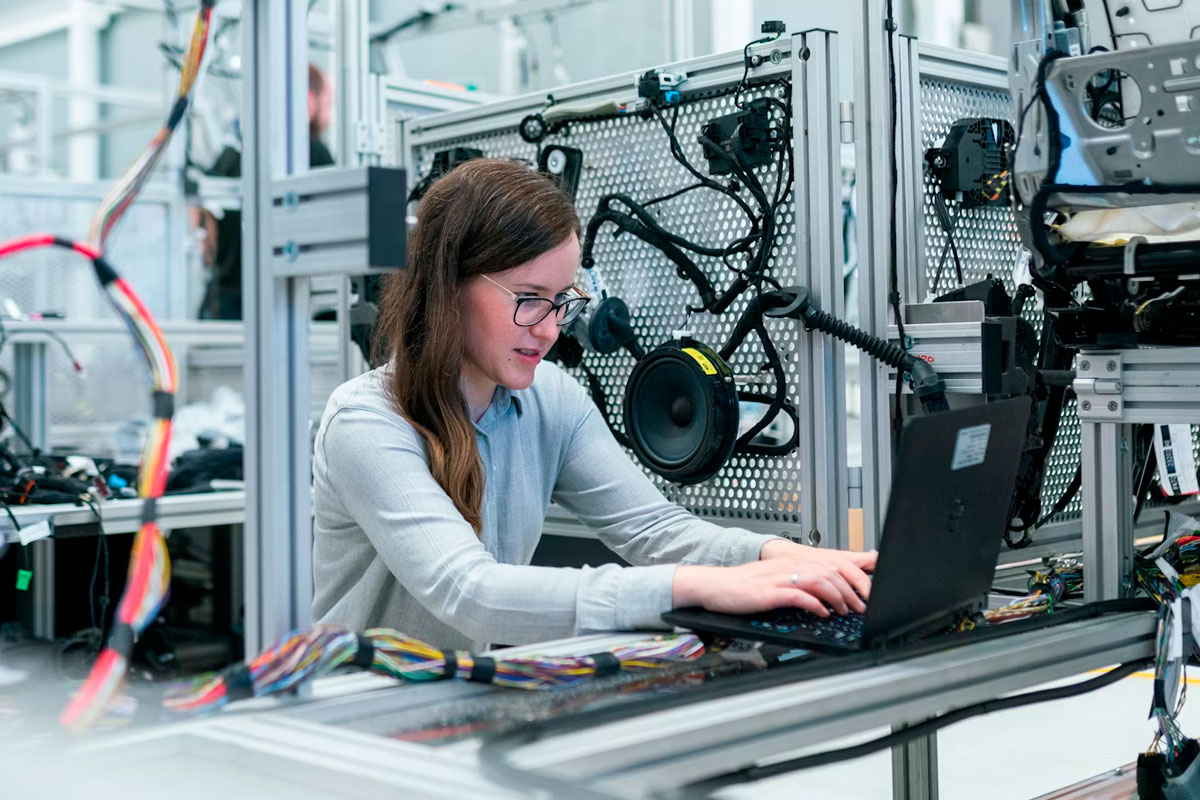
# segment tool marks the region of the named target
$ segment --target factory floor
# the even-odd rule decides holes
[[[943,729],[938,735],[938,800],[1032,800],[1131,763],[1149,746],[1156,726],[1148,717],[1152,688],[1152,672],[1137,673],[1109,687],[1079,697],[973,718]],[[891,797],[891,752],[884,751],[861,759],[733,787],[716,795],[726,800],[794,800],[798,798],[836,798],[840,800],[885,800]],[[1195,696],[1178,717],[1185,734],[1200,738],[1200,668],[1190,668],[1188,683]],[[1066,800],[1116,800],[1130,795],[1099,790],[1058,796]],[[822,750],[848,745],[888,733],[884,729],[854,738],[821,746]]]

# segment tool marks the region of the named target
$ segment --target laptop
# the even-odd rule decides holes
[[[817,650],[842,651],[885,647],[944,630],[980,610],[991,586],[1013,494],[1030,411],[1030,398],[1022,397],[905,420],[869,602],[865,613],[823,618],[796,608],[746,615],[715,613],[699,608],[675,609],[662,616],[668,624],[694,630]]]

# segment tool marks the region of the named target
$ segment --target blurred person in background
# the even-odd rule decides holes
[[[206,208],[190,207],[188,220],[192,226],[201,230],[201,250],[203,263],[209,274],[205,292],[198,313],[199,319],[242,320],[242,222],[240,210],[227,210],[219,217]],[[332,114],[333,88],[324,72],[313,64],[308,65],[309,167],[333,166],[334,157],[322,138],[329,126]],[[216,177],[236,178],[241,176],[241,153],[233,147],[226,146],[206,174]]]

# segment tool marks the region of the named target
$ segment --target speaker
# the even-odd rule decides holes
[[[570,197],[574,199],[578,186],[583,166],[583,152],[576,148],[560,145],[548,145],[540,150],[538,162],[539,170],[553,177]]]
[[[698,483],[712,477],[730,457],[737,440],[738,418],[738,399],[731,369],[713,350],[693,339],[666,342],[637,361],[627,383],[624,401],[625,429],[635,454],[649,469],[671,481],[684,485]]]

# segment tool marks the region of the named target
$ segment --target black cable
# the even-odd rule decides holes
[[[733,784],[760,780],[774,776],[862,757],[881,750],[898,746],[928,736],[940,729],[971,717],[1085,694],[1111,685],[1141,669],[1153,659],[1138,659],[1118,666],[1098,677],[1072,684],[981,702],[935,717],[861,744],[761,766],[755,766],[698,781],[685,787],[692,796],[707,796],[714,790]]]
[[[939,187],[935,187],[934,196],[934,211],[939,223],[948,238],[942,248],[936,269],[932,289],[937,294],[944,265],[948,252],[952,253],[955,266],[957,282],[959,287],[964,285],[964,274],[954,234],[960,216],[962,212],[960,207],[959,213],[952,216],[949,211],[947,202]],[[932,175],[931,169],[927,165],[926,170]]]
[[[776,386],[776,391],[766,413],[745,433],[739,437],[735,444],[735,450],[745,451],[752,439],[774,421],[784,406],[786,395],[786,375],[776,350],[768,335],[760,318],[754,329],[758,336],[762,345],[768,366],[772,372]]]
[[[1147,499],[1157,460],[1154,444],[1153,426],[1140,426],[1134,430],[1145,430],[1149,434],[1145,447],[1145,454],[1141,461],[1140,470],[1134,470],[1140,473],[1134,476],[1135,506],[1132,519],[1135,526],[1139,521]],[[1137,437],[1135,433],[1134,440],[1136,446]]]
[[[8,503],[0,496],[0,503],[14,527],[19,532],[22,528],[19,522]]]
[[[897,155],[898,143],[898,116],[899,112],[894,47],[895,32],[897,28],[894,16],[893,0],[886,0],[886,16],[885,29],[888,45],[889,92],[891,109],[890,120],[890,147],[889,160],[892,202],[889,226],[889,299],[896,321],[900,346],[907,350],[903,318],[900,305],[901,297],[899,290],[898,263],[898,240],[897,221],[899,197]],[[898,370],[895,385],[895,408],[893,420],[893,434],[899,436],[903,419],[902,371]]]
[[[1073,477],[1059,498],[1045,515],[1037,521],[1034,527],[1039,528],[1043,526],[1053,517],[1063,512],[1078,493],[1081,487],[1082,477],[1082,469],[1081,464],[1076,467]]]
[[[674,199],[684,194],[700,188],[706,188],[704,184],[696,183],[684,187],[671,193],[648,200],[641,203],[643,208]]]
[[[438,10],[428,10],[422,9],[379,32],[371,35],[369,40],[371,44],[384,44],[394,35],[410,28],[428,24],[439,16],[465,8],[461,3],[446,2]]]
[[[99,572],[102,552],[102,548],[101,544],[106,538],[102,530],[99,532],[94,559],[93,569],[89,583],[89,608],[91,627],[98,630],[101,628],[97,624],[96,610],[95,585]]]
[[[72,363],[72,366],[78,371],[82,369],[82,365],[76,357],[65,339],[58,333],[47,327],[36,326],[24,328],[19,333],[36,333],[46,335],[58,344]],[[9,338],[7,330],[0,324],[0,350],[2,350]]]
[[[702,304],[695,310],[711,310],[718,314],[715,292],[705,273],[679,248],[656,230],[647,226],[631,215],[612,209],[599,209],[589,220],[585,229],[581,252],[581,263],[584,269],[591,269],[596,262],[592,254],[598,232],[605,223],[615,224],[618,228],[653,246],[675,264],[678,274],[694,283]]]
[[[741,100],[741,95],[748,87],[748,75],[750,64],[749,49],[755,45],[775,41],[779,39],[781,35],[777,33],[772,36],[768,36],[753,40],[747,43],[743,49],[743,64],[744,68],[743,75],[738,84],[734,101],[736,107],[740,109],[744,107]]]
[[[734,200],[753,223],[756,215],[746,202],[735,191],[703,174],[688,160],[680,144],[675,131],[675,126],[677,119],[678,106],[675,106],[672,122],[668,123],[660,108],[653,107],[651,111],[668,137],[670,152],[673,158],[704,185]]]
[[[676,117],[668,124],[660,109],[654,108],[655,114],[669,137],[673,156],[701,180],[701,186],[716,187],[721,193],[735,198],[747,213],[752,225],[750,233],[721,248],[703,246],[667,230],[649,213],[644,205],[621,193],[612,193],[602,197],[585,230],[581,259],[586,269],[595,261],[592,255],[596,236],[603,223],[610,222],[663,251],[676,265],[682,276],[691,280],[700,292],[702,305],[692,310],[721,314],[751,284],[760,292],[768,267],[776,229],[775,216],[794,177],[794,166],[791,158],[779,157],[774,199],[769,199],[765,190],[745,158],[735,131],[732,157],[704,135],[697,138],[727,164],[731,172],[742,181],[760,207],[757,215],[730,189],[702,176],[683,155],[675,129]],[[705,275],[676,248],[684,248],[701,255],[720,257],[726,266],[732,268],[727,261],[729,254],[747,249],[757,238],[761,244],[752,259],[752,267],[745,273],[738,271],[739,279],[717,300],[712,294],[712,288]],[[610,207],[614,201],[625,205],[633,214],[625,214]],[[782,174],[785,160],[789,168],[786,183]],[[685,187],[680,193],[699,187]]]
[[[646,210],[645,205],[634,200],[624,193],[612,193],[602,196],[598,202],[597,212],[611,210],[611,203],[615,201],[620,203],[632,210],[633,214],[642,224],[658,233],[661,237],[680,247],[702,255],[718,257],[724,253],[727,248],[711,247],[699,244],[669,231],[661,225],[655,217]]]
[[[40,448],[35,447],[29,438],[17,424],[4,405],[2,400],[0,400],[0,425],[7,423],[8,425],[27,447],[31,455],[36,457],[41,453]]]

